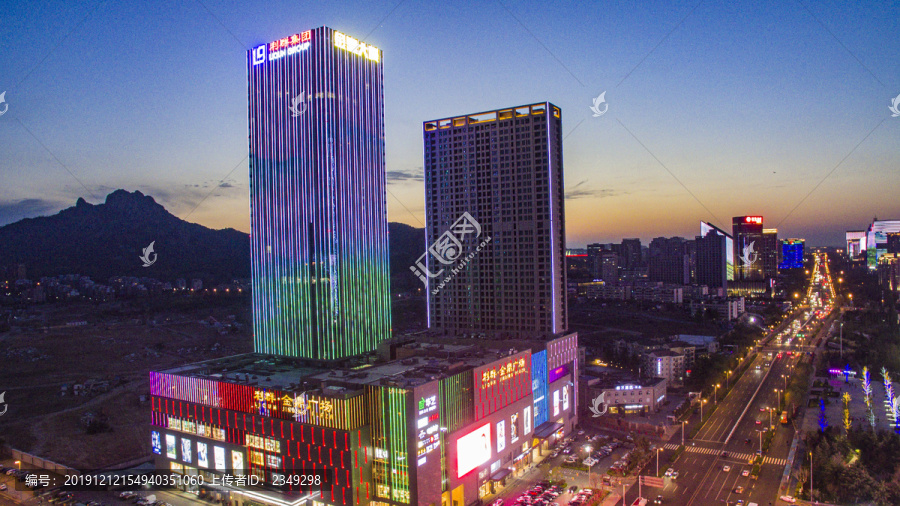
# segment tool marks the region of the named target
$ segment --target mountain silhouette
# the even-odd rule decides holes
[[[114,276],[150,277],[164,281],[202,279],[205,284],[226,282],[236,278],[250,278],[250,243],[248,234],[232,229],[215,230],[183,220],[171,214],[150,196],[120,189],[109,194],[104,203],[93,205],[79,197],[74,207],[67,208],[52,216],[27,218],[0,228],[0,267],[25,263],[28,279],[67,274],[80,274],[102,283]],[[419,282],[409,271],[409,267],[424,251],[424,230],[397,223],[390,223],[391,272],[395,291],[416,289]],[[150,267],[144,267],[140,257],[152,241],[156,260]]]

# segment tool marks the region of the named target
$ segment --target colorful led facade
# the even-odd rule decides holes
[[[251,236],[254,348],[261,353],[335,361],[372,351],[381,340],[390,337],[389,273],[386,211],[381,57],[379,49],[323,26],[248,50]]]
[[[786,239],[782,241],[782,261],[778,268],[782,269],[799,269],[804,267],[804,239]]]

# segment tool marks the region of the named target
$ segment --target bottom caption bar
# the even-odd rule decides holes
[[[214,472],[202,471],[195,474],[183,474],[168,470],[128,471],[81,471],[65,474],[60,474],[43,470],[23,470],[16,474],[15,490],[24,491],[38,491],[43,488],[73,491],[136,490],[161,490],[174,489],[193,490],[203,487],[245,488],[274,489],[288,491],[317,491],[330,488],[333,484],[332,473],[324,470],[285,470],[248,473],[248,471],[234,471]]]

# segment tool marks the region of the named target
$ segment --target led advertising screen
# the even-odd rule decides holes
[[[531,433],[532,425],[531,407],[526,407],[523,411],[523,435],[527,436],[527,435]]]
[[[560,412],[560,391],[556,389],[553,393],[553,416],[558,416]]]
[[[498,453],[502,452],[505,448],[506,444],[505,427],[505,420],[504,420],[497,423],[496,427],[497,437],[497,451]]]
[[[161,442],[160,433],[157,431],[151,431],[151,449],[154,454],[161,454]]]
[[[243,453],[238,451],[232,450],[232,469],[236,472],[244,470],[244,458]]]
[[[184,438],[181,440],[182,454],[182,458],[183,462],[188,463],[192,463],[192,445],[189,439]]]
[[[567,411],[569,408],[569,391],[567,386],[564,386],[562,392],[562,402],[563,408],[562,406],[563,411]]]
[[[214,456],[215,466],[216,470],[225,472],[226,466],[225,449],[216,445],[214,448]]]
[[[200,467],[209,468],[208,455],[208,448],[207,444],[202,442],[197,442],[197,462]]]
[[[488,423],[461,437],[457,441],[457,476],[461,477],[488,461],[491,456],[491,424]]]
[[[166,454],[169,459],[177,459],[176,438],[174,435],[168,434],[165,436],[166,442]]]

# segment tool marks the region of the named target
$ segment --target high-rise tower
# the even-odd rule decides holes
[[[381,50],[325,26],[254,48],[248,52],[251,240],[253,299],[254,350],[261,353],[335,361],[374,350],[378,342],[390,336],[388,241],[386,211]]]
[[[567,330],[563,170],[560,108],[545,102],[424,122],[426,205],[426,238],[432,254],[428,255],[428,302],[429,328],[440,332],[497,334],[515,337],[531,337],[555,335]],[[459,219],[464,219],[469,230],[479,230],[458,242],[451,241],[446,232],[458,227]],[[491,242],[479,248],[489,237]]]

